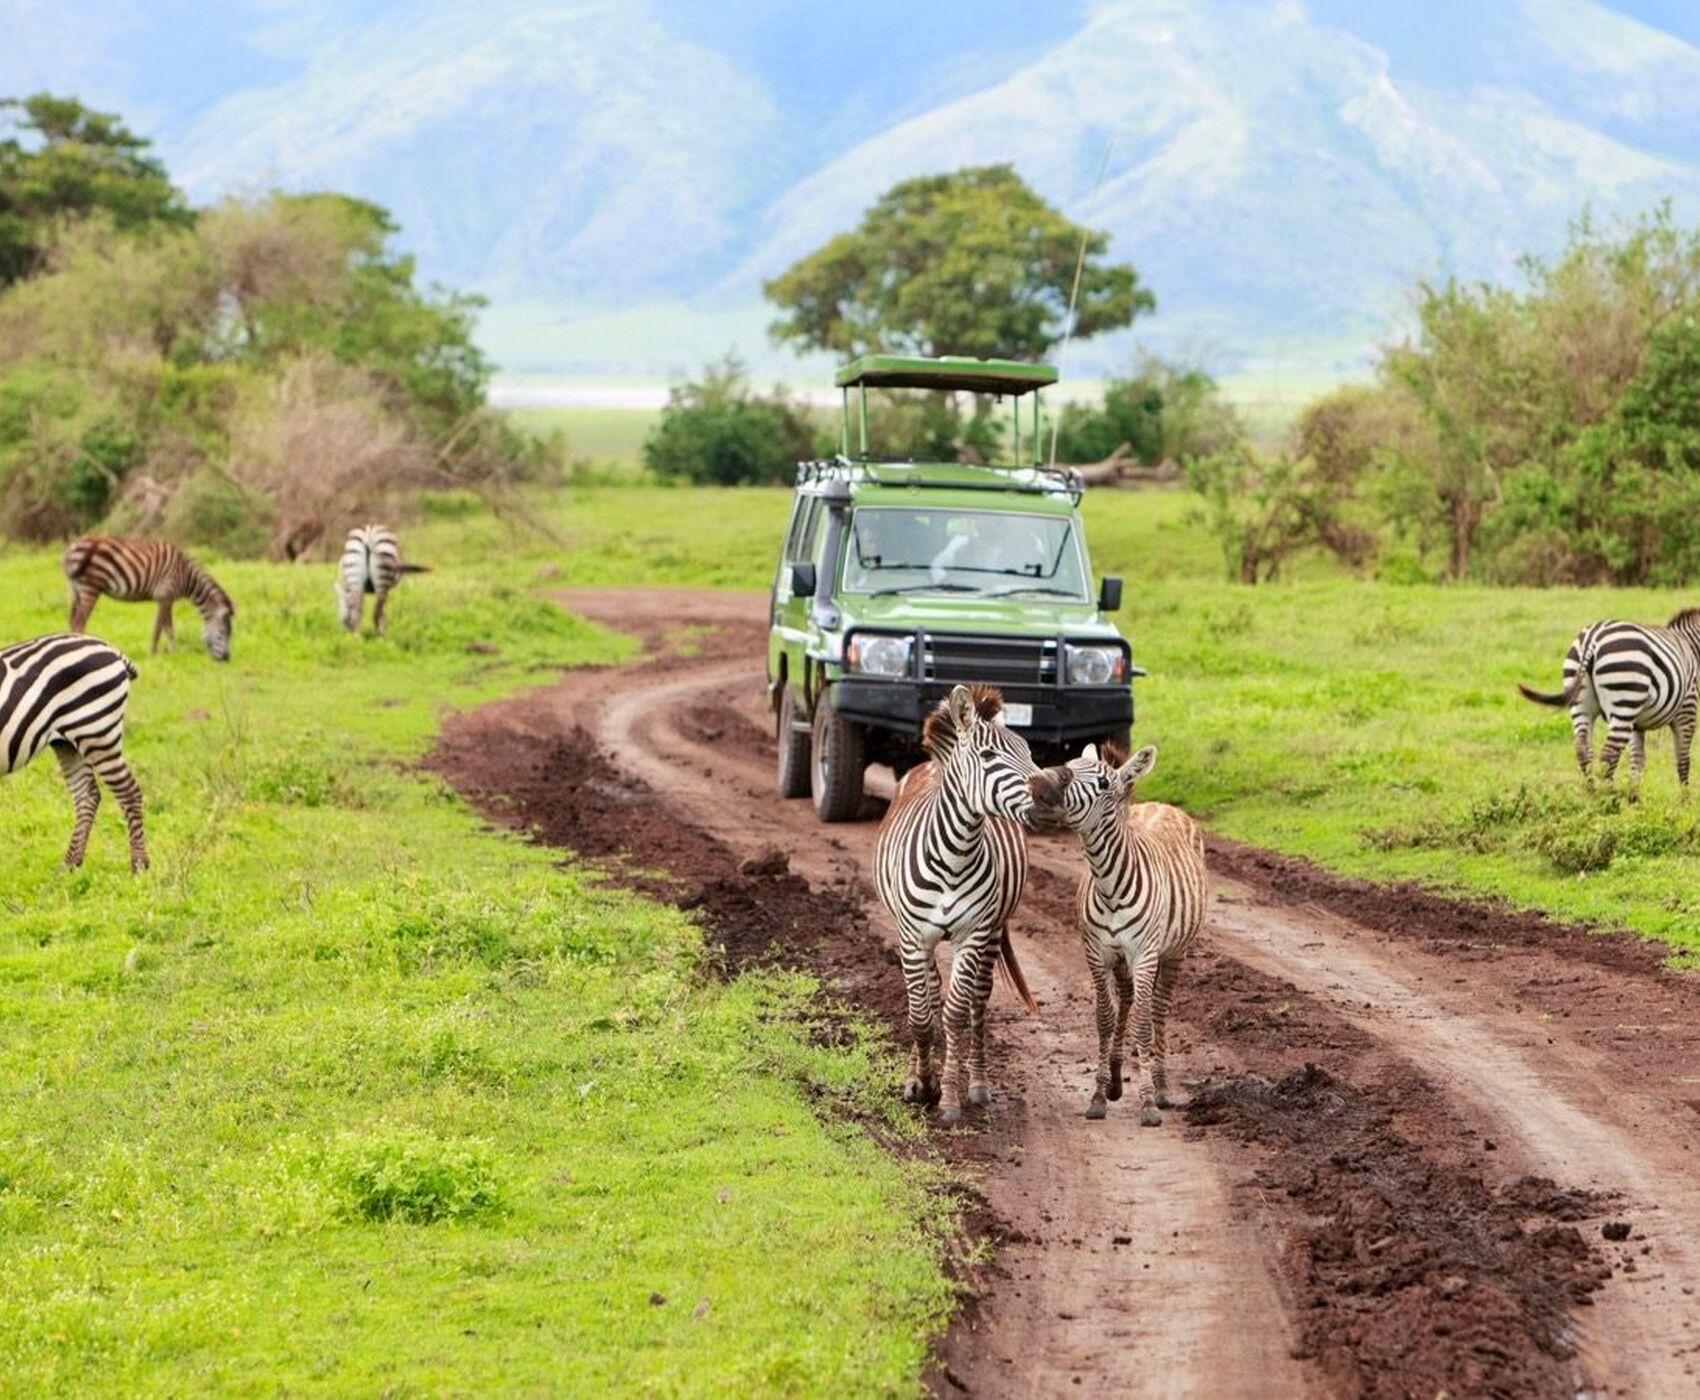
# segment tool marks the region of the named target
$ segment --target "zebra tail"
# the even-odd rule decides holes
[[[1018,996],[1030,1014],[1037,1014],[1038,1008],[1021,970],[1007,926],[1001,932],[998,961],[1008,983]]]
[[[1572,704],[1580,687],[1580,677],[1562,692],[1549,694],[1536,691],[1521,682],[1517,683],[1517,689],[1526,699],[1539,704],[1557,707],[1567,707]]]
[[[133,663],[127,657],[123,657],[124,664],[127,675],[127,679],[132,681],[138,678],[139,672]]]
[[[424,573],[434,571],[432,566],[410,563],[403,563],[401,566],[401,573]]]

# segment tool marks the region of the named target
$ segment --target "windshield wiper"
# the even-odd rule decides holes
[[[1080,602],[1087,601],[1073,590],[1039,585],[1028,587],[1006,589],[985,595],[994,598],[1000,598],[1026,594],[1065,597]]]
[[[868,596],[874,597],[889,596],[930,590],[938,591],[978,593],[981,591],[970,585],[948,582],[934,582],[929,581],[920,583],[877,590]]]

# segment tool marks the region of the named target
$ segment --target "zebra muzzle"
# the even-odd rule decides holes
[[[1028,779],[1029,791],[1037,807],[1054,812],[1062,806],[1063,794],[1071,779],[1071,772],[1066,766],[1040,770]]]

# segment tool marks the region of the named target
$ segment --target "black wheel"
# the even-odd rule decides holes
[[[777,761],[776,784],[780,797],[791,799],[809,796],[811,788],[810,767],[811,734],[807,728],[798,729],[795,723],[798,713],[791,688],[787,685],[783,687],[777,721]]]
[[[862,803],[865,771],[865,734],[860,726],[839,716],[824,696],[817,704],[812,735],[811,792],[817,816],[824,822],[834,823],[854,820],[859,814]]]

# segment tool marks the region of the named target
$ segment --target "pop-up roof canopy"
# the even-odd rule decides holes
[[[1053,366],[1014,361],[955,357],[926,358],[878,354],[859,357],[838,372],[835,382],[840,388],[911,388],[1018,396],[1057,383],[1058,374]]]

